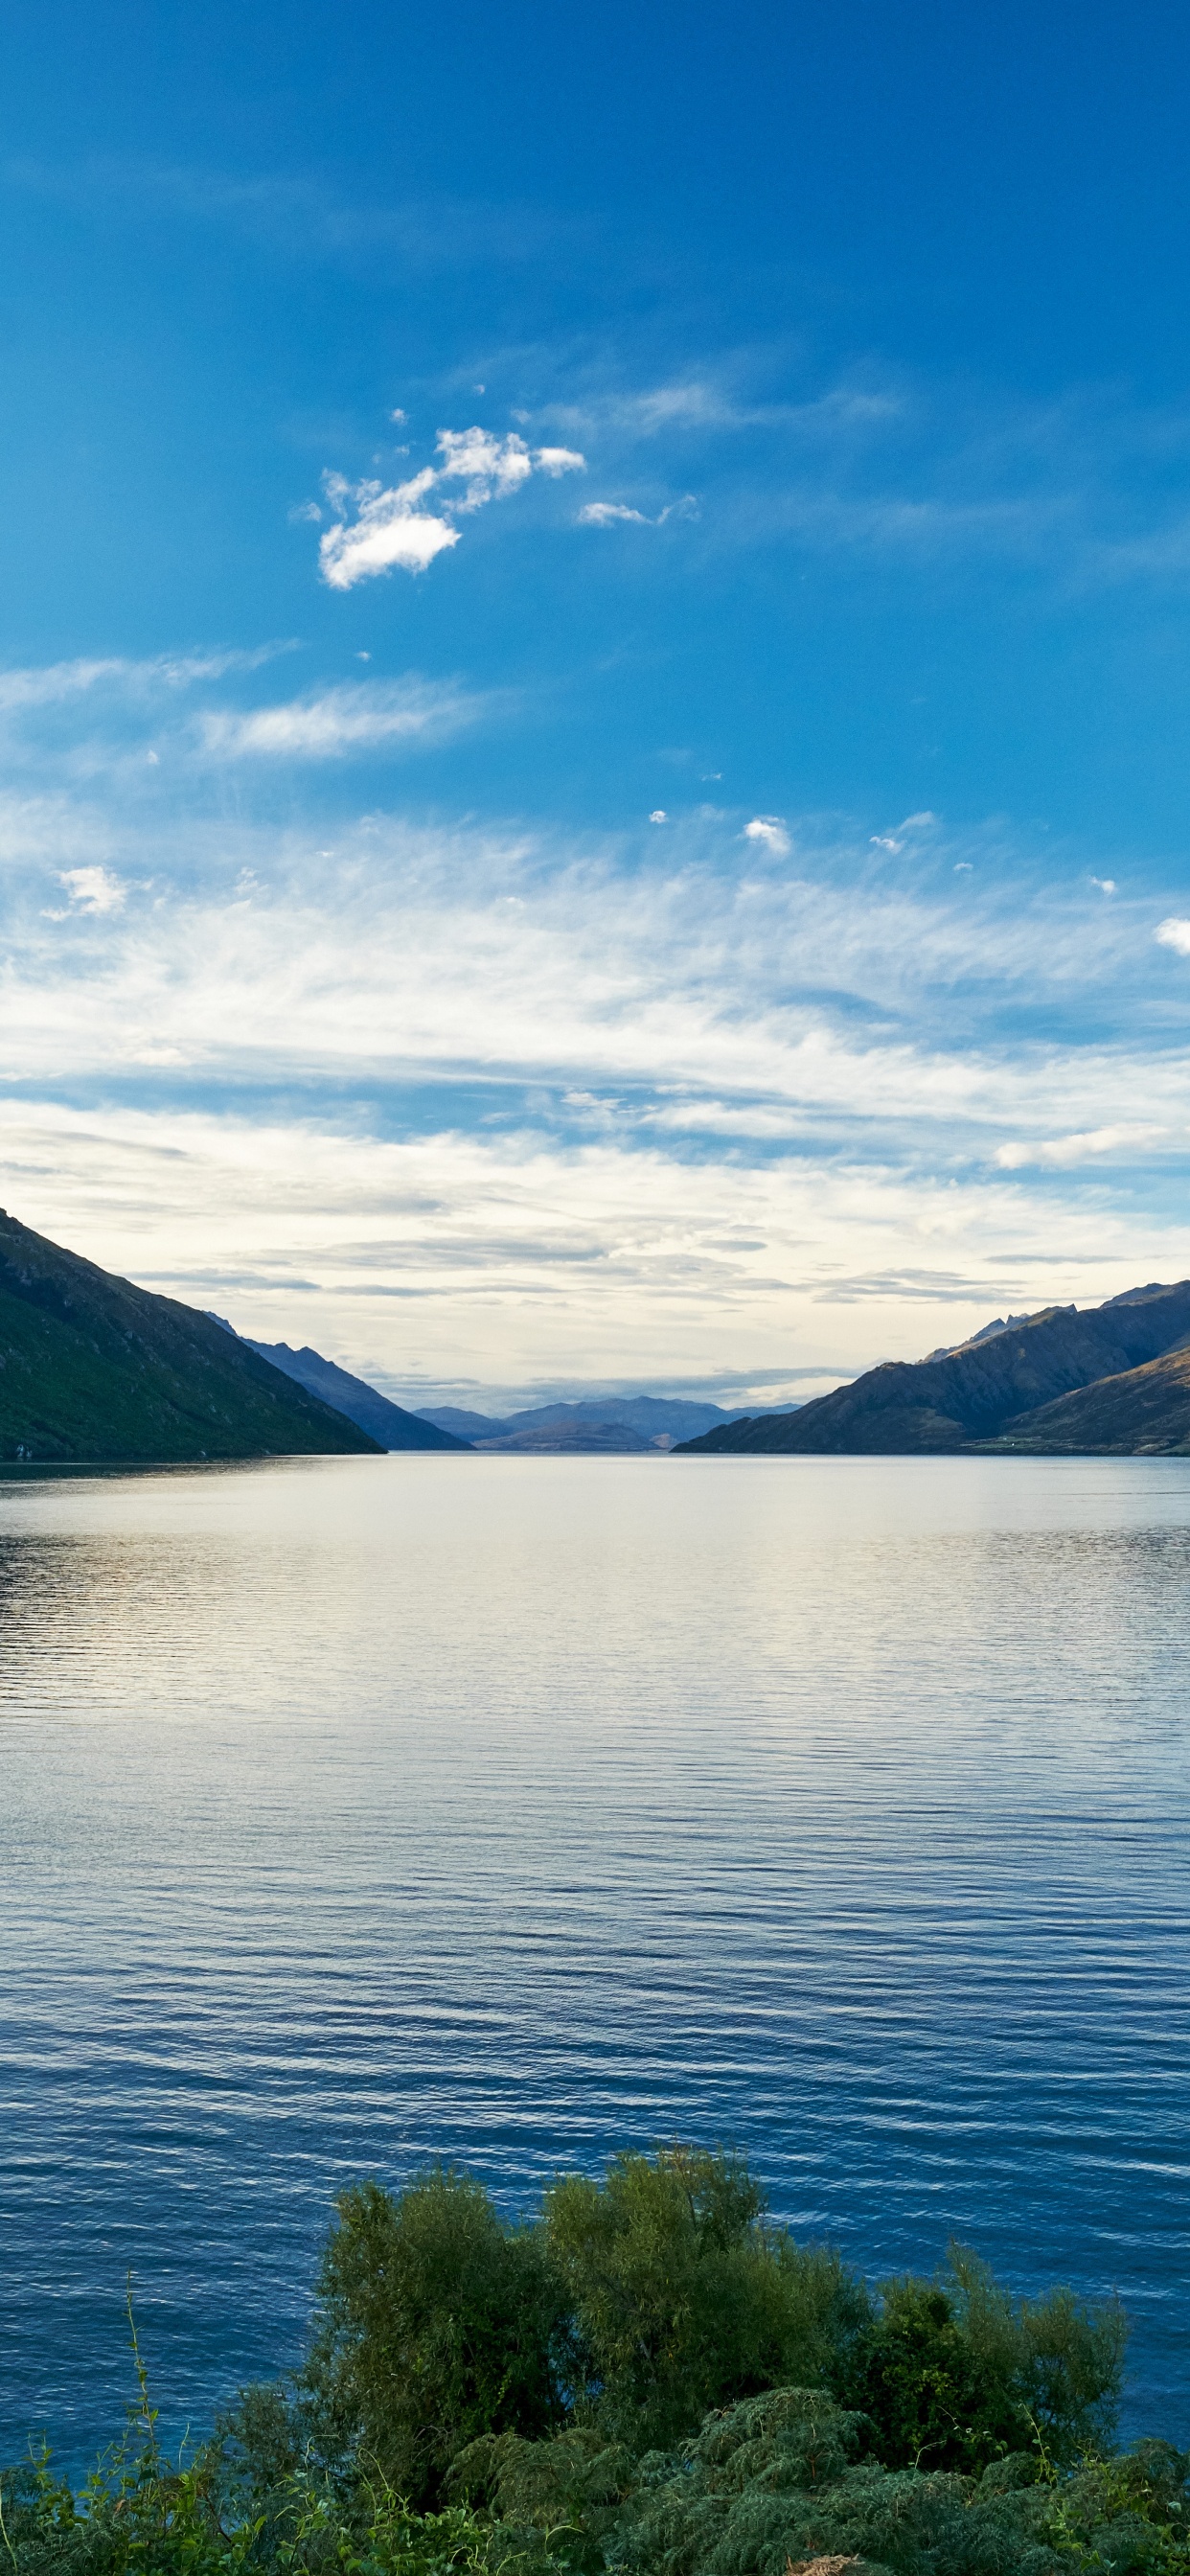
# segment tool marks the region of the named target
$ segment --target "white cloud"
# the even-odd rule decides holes
[[[359,581],[399,568],[415,573],[426,570],[437,555],[459,543],[459,532],[444,520],[418,507],[437,479],[432,469],[428,469],[389,491],[372,481],[351,488],[339,477],[327,477],[328,506],[343,513],[320,539],[319,556],[322,578],[332,589],[349,590]],[[349,521],[344,513],[354,503],[356,516]]]
[[[658,825],[665,823],[668,818],[666,809],[653,809],[649,815],[650,824]]]
[[[1190,919],[1174,916],[1164,920],[1153,934],[1156,941],[1183,956],[1190,956]]]
[[[124,889],[118,878],[101,865],[86,865],[59,873],[59,881],[67,891],[71,903],[83,912],[91,914],[107,914],[119,910],[124,902]]]
[[[596,502],[584,506],[578,513],[578,524],[600,527],[607,527],[621,522],[642,525],[654,524],[641,511],[624,505],[604,502]]]
[[[768,849],[775,855],[789,855],[792,845],[784,819],[776,816],[758,816],[751,819],[744,828],[743,838]]]
[[[138,815],[121,776],[110,802],[0,795],[7,934],[0,1060],[12,1098],[0,1112],[0,1200],[53,1235],[275,1338],[310,1340],[348,1360],[513,1381],[550,1368],[589,1374],[720,1365],[856,1367],[891,1351],[907,1357],[1002,1312],[1190,1272],[1180,1164],[1190,1133],[1190,1054],[1173,1008],[1153,1027],[1162,984],[1142,907],[1086,903],[1085,879],[1046,892],[989,867],[970,890],[871,869],[864,833],[835,841],[813,818],[753,817],[796,842],[799,866],[740,865],[739,820],[702,812],[599,844],[466,829],[418,830],[380,812],[297,824],[288,788],[277,825],[236,820],[236,800],[164,831],[158,804]],[[271,730],[243,753],[329,755],[386,703],[363,684],[259,711]],[[1097,1032],[1116,1008],[1115,1040],[1071,1036],[1070,998],[1095,992]],[[42,917],[48,889],[78,917],[65,931]],[[1113,1155],[1127,1167],[1127,1203],[1112,1206]],[[261,1122],[262,1095],[292,1104],[280,1124]],[[928,1303],[945,1303],[955,1330],[922,1317]]]
[[[679,502],[666,504],[656,516],[652,517],[633,507],[610,502],[595,502],[584,506],[578,513],[577,524],[601,527],[609,527],[621,522],[652,527],[661,527],[671,518],[688,521],[699,518],[698,503],[693,495],[686,494]]]
[[[436,444],[443,461],[437,472],[437,481],[460,480],[467,486],[459,508],[472,511],[495,498],[507,497],[530,478],[534,464],[529,450],[518,434],[512,432],[502,440],[476,426],[459,433],[441,431]]]
[[[353,486],[340,474],[326,474],[323,485],[334,522],[319,542],[321,576],[330,587],[346,591],[360,581],[398,568],[414,573],[425,571],[437,555],[460,542],[452,516],[471,513],[520,489],[537,469],[553,479],[565,472],[584,470],[586,460],[576,451],[552,447],[532,451],[516,432],[499,439],[476,425],[462,431],[440,430],[436,444],[440,461],[390,489],[368,480]],[[431,493],[440,495],[435,510],[425,507]],[[458,495],[446,487],[462,484]]]
[[[237,672],[250,672],[294,648],[290,643],[274,642],[255,648],[198,654],[164,655],[142,660],[123,658],[79,659],[53,664],[0,670],[0,715],[67,703],[105,688],[126,694],[141,695],[159,690],[178,691]]]
[[[387,685],[364,682],[344,685],[283,704],[244,713],[221,711],[202,718],[201,731],[205,749],[217,758],[264,757],[324,759],[380,747],[442,739],[475,718],[481,701],[458,688],[410,678]]]
[[[663,1144],[628,1152],[613,1138],[570,1151],[529,1133],[384,1136],[358,1117],[220,1115],[198,1104],[151,1110],[118,1103],[99,1116],[58,1103],[0,1102],[0,1197],[23,1220],[123,1275],[224,1314],[253,1337],[311,1342],[369,1377],[384,1371],[397,1389],[422,1376],[509,1383],[559,1371],[586,1377],[713,1370],[729,1351],[734,1367],[848,1373],[886,1353],[915,1358],[940,1336],[931,1309],[944,1309],[947,1340],[1008,1307],[1032,1307],[1050,1297],[1089,1303],[1146,1277],[1184,1275],[1190,1260],[1188,1230],[1151,1228],[1141,1242],[1118,1218],[1102,1217],[1091,1264],[1081,1212],[1055,1197],[1028,1198],[1009,1181],[942,1192],[929,1180],[888,1170],[824,1169],[808,1157],[680,1159]],[[141,1059],[158,1090],[171,1058],[147,1049]]]
[[[1020,1142],[1008,1143],[998,1148],[993,1158],[999,1169],[1016,1170],[1032,1165],[1055,1168],[1072,1167],[1088,1159],[1103,1156],[1129,1157],[1166,1140],[1168,1131],[1160,1126],[1138,1122],[1110,1124],[1096,1129],[1030,1143]]]
[[[1089,881],[1106,897],[1113,896],[1117,890],[1117,884],[1115,880],[1108,878],[1102,878],[1093,875]]]

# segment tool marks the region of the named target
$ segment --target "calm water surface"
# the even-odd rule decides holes
[[[1093,2292],[1119,2287],[1134,2319],[1132,2419],[1190,2439],[1190,2366],[1183,2329],[1187,2265],[1190,1462],[466,1459],[428,1456],[0,1485],[0,2457],[42,2426],[75,2459],[118,2428],[130,2381],[121,2316],[126,2268],[135,2270],[142,2341],[166,2425],[204,2427],[223,2393],[294,2358],[331,2194],[367,2171],[397,2183],[431,2154],[464,2158],[519,2208],[554,2168],[674,2134],[746,2147],[780,2214],[876,2271],[933,2263],[956,2232],[1023,2288],[1060,2275]]]

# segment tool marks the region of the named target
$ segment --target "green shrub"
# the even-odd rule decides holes
[[[1190,2576],[1188,2460],[1160,2442],[1106,2457],[1124,2350],[1119,2309],[1089,2309],[1061,2288],[1035,2300],[1011,2299],[974,2257],[955,2248],[939,2278],[894,2280],[873,2293],[828,2250],[801,2247],[766,2218],[764,2196],[740,2159],[677,2146],[614,2159],[603,2179],[559,2178],[533,2224],[506,2223],[479,2182],[437,2167],[394,2197],[372,2182],[344,2193],[322,2261],[308,2360],[290,2382],[247,2390],[190,2467],[164,2462],[133,2333],[140,2398],[125,2436],[77,2495],[41,2460],[0,2478],[0,2575],[32,2576],[493,2576],[777,2576],[819,2556],[842,2558],[861,2576]]]
[[[875,2451],[885,2465],[974,2471],[1039,2437],[1061,2463],[1112,2437],[1123,2359],[1125,2323],[1117,2306],[1093,2312],[1062,2288],[1033,2301],[1012,2301],[971,2254],[952,2246],[948,2273],[941,2280],[899,2279],[885,2284],[853,2392],[873,2421]]]
[[[675,2146],[650,2157],[630,2153],[615,2158],[601,2182],[578,2175],[559,2181],[545,2197],[544,2239],[568,2294],[583,2395],[611,2435],[638,2450],[669,2443],[698,2423],[706,2409],[793,2377],[819,2378],[847,2372],[870,2315],[867,2295],[834,2254],[801,2248],[764,2224],[765,2197],[741,2159]]]
[[[411,2504],[422,2509],[440,2502],[444,2473],[458,2452],[481,2435],[511,2430],[535,2437],[564,2419],[563,2388],[570,2358],[567,2305],[541,2230],[505,2226],[481,2184],[450,2169],[434,2168],[395,2198],[371,2182],[343,2193],[318,2276],[314,2330],[308,2360],[296,2386],[291,2438],[330,2464],[362,2450]],[[249,2445],[254,2431],[246,2420],[239,2429]]]

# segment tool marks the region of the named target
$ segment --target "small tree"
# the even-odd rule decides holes
[[[765,2195],[736,2157],[676,2145],[651,2157],[627,2153],[613,2160],[602,2183],[578,2175],[559,2181],[546,2196],[544,2221],[551,2254],[570,2296],[585,2399],[612,2435],[636,2449],[666,2445],[697,2425],[707,2410],[791,2378],[829,2376],[867,2313],[863,2292],[833,2255],[801,2251],[764,2223]]]
[[[504,2225],[481,2183],[441,2166],[420,2177],[396,2199],[373,2181],[347,2190],[337,2202],[338,2219],[322,2257],[312,2347],[298,2386],[303,2411],[325,2457],[353,2448],[375,2460],[391,2483],[415,2506],[438,2504],[445,2469],[462,2447],[486,2434],[513,2431],[536,2438],[560,2422],[567,2343],[565,2306],[541,2232]]]

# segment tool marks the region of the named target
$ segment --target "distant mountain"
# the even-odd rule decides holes
[[[424,1418],[481,1448],[567,1454],[609,1454],[618,1446],[624,1455],[667,1447],[743,1417],[694,1398],[614,1397],[585,1399],[518,1411],[507,1417],[494,1417],[455,1407],[426,1408]]]
[[[504,1426],[501,1419],[463,1408],[445,1406],[425,1408],[417,1417],[470,1444],[477,1439],[497,1436]]]
[[[498,1438],[474,1443],[476,1449],[492,1453],[536,1455],[656,1455],[659,1444],[646,1439],[623,1424],[582,1421],[530,1427]]]
[[[0,1460],[169,1462],[288,1454],[373,1452],[378,1445],[350,1420],[292,1382],[208,1315],[128,1283],[47,1240],[0,1211]]]
[[[1190,1448],[1185,1409],[1190,1361],[1181,1347],[1190,1342],[1190,1281],[1167,1287],[1154,1282],[1090,1310],[1050,1307],[1018,1325],[975,1338],[944,1357],[912,1364],[886,1363],[788,1415],[752,1417],[683,1445],[683,1453],[848,1454],[945,1452],[989,1447],[1049,1454],[1087,1450],[1121,1454]]]
[[[378,1446],[387,1451],[442,1451],[467,1449],[468,1440],[391,1402],[374,1388],[306,1346],[296,1351],[284,1342],[274,1345],[252,1341],[244,1344],[292,1380],[300,1384],[364,1430]]]

